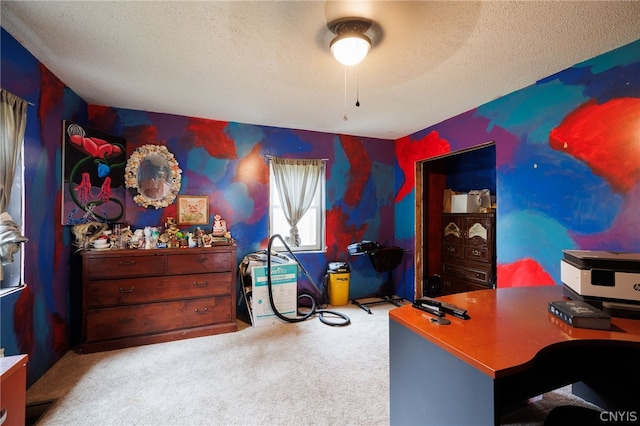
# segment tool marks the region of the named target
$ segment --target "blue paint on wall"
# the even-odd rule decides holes
[[[640,251],[640,215],[631,213],[630,206],[637,204],[639,181],[635,181],[635,188],[624,192],[612,187],[607,178],[607,170],[592,170],[586,160],[550,147],[550,132],[562,124],[570,114],[593,99],[600,103],[619,98],[640,97],[640,40],[584,62],[515,92],[409,136],[412,140],[419,140],[434,131],[446,139],[453,151],[470,147],[482,140],[496,140],[497,237],[498,285],[505,281],[499,276],[502,268],[529,258],[560,285],[559,265],[563,250],[572,248],[620,251]],[[638,121],[627,123],[613,120],[607,130],[611,133],[610,152],[620,152],[626,162],[639,154],[633,141],[621,140],[616,134],[626,135],[625,126],[638,126]],[[540,277],[536,271],[518,267],[518,281],[535,286]],[[398,219],[400,209],[396,206],[396,236],[408,236],[402,233],[404,222]],[[477,127],[478,120],[486,120],[486,136]],[[632,176],[640,176],[640,157],[635,170],[631,169]],[[638,120],[639,114],[628,113],[629,120]]]
[[[499,263],[511,263],[523,259],[535,259],[549,273],[553,276],[559,276],[560,270],[560,261],[558,255],[563,250],[576,249],[575,244],[570,237],[566,228],[552,218],[533,210],[519,210],[510,214],[500,215],[497,226],[499,230],[496,237],[497,246],[508,246],[510,250],[501,250],[499,257]]]

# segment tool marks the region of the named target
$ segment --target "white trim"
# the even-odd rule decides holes
[[[21,285],[13,287],[9,287],[0,289],[0,298],[7,296],[12,293],[20,291],[25,288],[27,287],[26,283]]]

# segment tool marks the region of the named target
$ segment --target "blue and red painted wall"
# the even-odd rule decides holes
[[[25,235],[31,240],[23,248],[27,260],[26,289],[1,298],[1,344],[6,354],[29,353],[28,383],[33,383],[68,350],[73,341],[75,302],[79,289],[70,265],[73,253],[69,228],[61,226],[62,120],[74,121],[126,140],[128,154],[142,144],[157,142],[165,145],[174,153],[183,171],[181,195],[209,195],[211,216],[221,214],[238,243],[238,262],[246,254],[265,247],[268,236],[268,172],[265,155],[299,158],[327,158],[327,251],[298,256],[317,283],[321,281],[329,261],[349,261],[352,268],[350,296],[361,297],[377,292],[386,277],[376,273],[365,256],[349,257],[345,247],[352,242],[368,239],[410,250],[395,273],[396,294],[413,299],[414,277],[415,161],[496,140],[496,154],[498,282],[500,286],[559,284],[559,264],[563,249],[577,248],[640,252],[640,41],[587,61],[514,93],[396,141],[234,123],[87,104],[2,29],[1,75],[3,88],[35,104],[29,110],[25,141],[26,205]],[[176,216],[175,205],[160,210],[140,208],[127,199],[125,218],[133,227],[162,224],[167,216]],[[312,289],[312,285],[302,278],[299,289]]]
[[[497,278],[499,287],[546,285],[560,284],[560,264],[563,249],[571,249],[640,252],[640,40],[540,80],[530,86],[396,141],[399,189],[395,199],[396,239],[400,245],[411,247],[415,239],[412,224],[404,220],[414,215],[415,191],[415,161],[469,148],[495,140],[496,158],[497,227]],[[413,276],[410,270],[402,281],[407,286]]]

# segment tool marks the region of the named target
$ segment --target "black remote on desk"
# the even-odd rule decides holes
[[[422,306],[430,306],[435,307],[439,311],[450,314],[458,318],[465,319],[470,319],[466,309],[461,308],[449,303],[435,299],[427,297],[422,298],[417,300],[413,304],[418,304]]]
[[[424,304],[417,303],[417,301],[412,304],[413,307],[423,311],[439,317],[443,317],[445,314],[444,312],[440,311],[437,307]]]

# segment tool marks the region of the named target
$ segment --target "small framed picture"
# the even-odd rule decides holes
[[[209,201],[208,196],[192,196],[188,195],[180,196],[180,194],[177,198],[178,225],[187,225],[208,224],[209,214]]]

